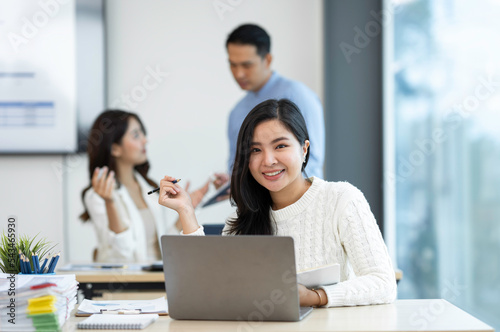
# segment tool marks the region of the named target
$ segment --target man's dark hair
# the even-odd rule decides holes
[[[229,43],[236,44],[247,44],[256,46],[258,55],[259,54],[263,59],[270,51],[271,44],[270,37],[265,30],[258,26],[253,24],[244,24],[235,29],[228,37],[226,43],[226,49]]]

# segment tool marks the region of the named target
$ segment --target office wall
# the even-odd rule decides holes
[[[149,141],[149,153],[153,165],[152,174],[160,176],[166,173],[201,184],[211,172],[225,170],[228,154],[228,143],[226,137],[227,118],[229,111],[244,94],[235,83],[229,70],[225,48],[225,40],[229,32],[241,23],[254,22],[266,28],[271,35],[275,69],[286,75],[303,81],[322,96],[322,44],[321,1],[195,1],[108,1],[108,54],[109,104],[122,103],[123,94],[135,94],[134,107],[147,126]],[[150,82],[158,86],[148,91],[143,101],[139,91],[142,83],[153,69],[161,72],[158,82],[151,78]],[[233,8],[222,13],[217,12],[214,6],[221,3]]]
[[[272,37],[273,68],[286,76],[303,81],[322,98],[323,88],[322,1],[283,0],[267,1],[205,1],[185,0],[157,1],[111,0],[106,2],[108,105],[131,109],[141,117],[148,131],[148,153],[152,167],[150,174],[157,180],[167,173],[192,182],[192,188],[200,186],[213,171],[225,171],[228,154],[228,145],[226,137],[227,116],[231,108],[244,94],[237,86],[230,73],[224,46],[227,34],[240,23],[254,22],[266,28]],[[63,156],[0,156],[0,230],[5,228],[7,215],[17,214],[30,235],[40,230],[52,240],[61,244],[67,254],[64,258],[79,261],[89,260],[96,241],[91,226],[83,224],[76,218],[82,211],[80,193],[87,181],[87,159],[83,154]],[[220,223],[234,209],[226,202],[198,212],[199,220],[205,223]],[[62,166],[58,172],[53,167],[54,163]]]
[[[57,165],[61,165],[63,156],[0,156],[0,232],[7,229],[8,216],[15,216],[17,220],[17,236],[24,235],[34,236],[38,233],[55,244],[59,242],[58,249],[62,249],[64,232],[63,227],[63,182],[59,176],[60,174],[57,170]]]

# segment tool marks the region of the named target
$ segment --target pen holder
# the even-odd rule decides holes
[[[34,236],[22,235],[12,237],[12,228],[9,228],[8,236],[4,231],[0,231],[0,272],[11,274],[16,274],[21,273],[28,274],[35,269],[35,263],[37,271],[43,271],[42,267],[47,259],[47,265],[61,255],[54,257],[48,252],[56,247],[44,238],[40,238],[38,234]],[[54,272],[55,266],[53,262],[54,266],[50,272]],[[9,223],[11,222],[9,218]]]
[[[31,273],[25,273],[19,272],[18,275],[53,275],[57,274],[55,272],[47,273],[33,273],[35,272]]]
[[[49,259],[50,258],[46,257],[42,265],[40,262],[39,257],[36,252],[31,254],[32,261],[27,257],[19,250],[19,273],[40,275],[47,274],[55,274],[55,269],[60,256],[60,253],[53,255],[49,263]]]

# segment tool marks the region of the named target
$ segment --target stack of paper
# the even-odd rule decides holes
[[[78,308],[77,316],[89,316],[93,314],[107,314],[111,313],[122,314],[134,313],[141,314],[151,314],[168,315],[168,306],[165,297],[160,297],[160,298],[149,300],[112,300],[96,301],[85,299],[83,301]]]
[[[69,317],[71,312],[75,308],[78,285],[74,275],[20,275],[0,274],[0,330],[4,331],[58,331]]]

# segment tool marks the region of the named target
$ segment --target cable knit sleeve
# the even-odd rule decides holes
[[[339,209],[337,226],[342,246],[353,269],[355,277],[331,286],[322,286],[328,297],[327,306],[345,306],[379,304],[392,302],[396,299],[397,290],[394,270],[384,242],[377,224],[364,195],[356,188],[351,185],[343,194],[337,207]]]
[[[225,235],[230,235],[229,232],[228,233],[230,227],[229,226],[228,221],[236,218],[237,216],[236,212],[234,212],[227,218],[224,226],[222,231],[222,235],[227,236]],[[189,234],[184,234],[181,230],[181,235],[196,236],[201,236],[205,235],[203,226],[200,226],[200,228],[194,232]]]

